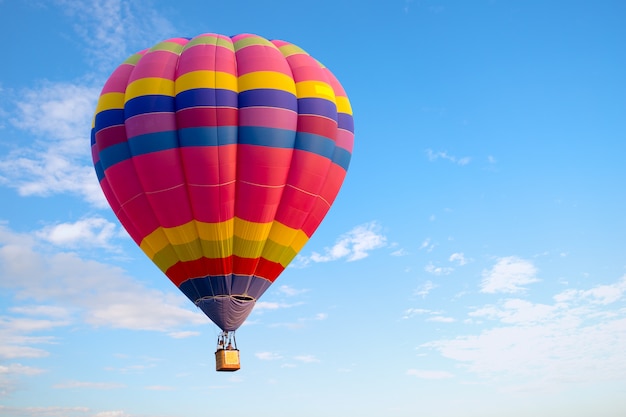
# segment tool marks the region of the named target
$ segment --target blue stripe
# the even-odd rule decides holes
[[[354,133],[354,123],[353,118],[351,115],[343,113],[338,113],[338,119],[337,117],[338,124],[338,128],[341,129],[349,131],[353,133]]]
[[[239,129],[239,136],[238,143],[241,144],[262,146],[282,148],[293,148],[295,142],[296,132],[292,130],[253,126],[241,126]]]
[[[343,148],[337,147],[336,146],[335,151],[332,159],[333,163],[334,163],[340,166],[345,170],[347,171],[348,169],[351,158],[351,153]]]
[[[105,177],[104,171],[101,160],[100,162],[95,163],[94,166],[97,177],[99,184]]]
[[[180,145],[181,147],[190,146],[215,146],[237,144],[237,134],[238,128],[235,126],[219,126],[217,127],[199,127],[180,129],[178,132]]]
[[[176,95],[175,105],[176,107],[176,111],[192,107],[205,106],[216,106],[238,108],[238,93],[231,90],[204,88],[187,90]]]
[[[96,132],[105,128],[118,125],[123,125],[125,121],[124,113],[124,109],[113,109],[102,111],[96,114],[94,128]]]
[[[297,98],[293,94],[283,90],[269,89],[254,89],[239,93],[238,98],[238,107],[241,108],[258,106],[273,107],[288,109],[297,112],[298,108]]]
[[[325,99],[317,98],[303,98],[298,100],[298,113],[303,114],[320,115],[336,121],[337,119],[337,109],[335,103]]]
[[[132,155],[135,156],[176,148],[179,146],[177,131],[165,131],[157,132],[136,136],[132,138],[129,138],[128,142]]]
[[[130,150],[127,142],[122,142],[117,144],[110,146],[102,150],[100,150],[99,154],[103,170],[106,171],[110,167],[122,161],[129,159],[131,156]]]
[[[176,148],[180,146],[217,146],[237,143],[241,144],[303,150],[331,159],[336,164],[347,170],[351,157],[351,152],[335,146],[334,141],[319,135],[282,129],[244,126],[245,127],[211,127],[183,129],[179,131],[168,131],[151,133],[134,137],[124,142],[102,149],[99,154],[103,171],[116,164],[134,156]]]
[[[296,140],[294,148],[300,150],[311,152],[332,160],[336,145],[334,142],[326,137],[310,133],[302,132],[297,132],[296,136]]]
[[[127,119],[140,114],[156,112],[174,112],[175,109],[174,104],[175,99],[171,96],[159,95],[142,95],[134,98],[125,103],[124,110],[125,118]]]
[[[268,280],[254,276],[247,276],[233,275],[225,276],[222,275],[218,276],[207,276],[190,279],[180,284],[179,290],[195,303],[199,299],[203,297],[226,295],[240,295],[247,296],[258,299],[272,283]]]

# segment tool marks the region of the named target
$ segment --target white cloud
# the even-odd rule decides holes
[[[415,290],[414,294],[420,296],[424,298],[429,294],[431,290],[437,287],[432,281],[428,280]]]
[[[587,300],[592,303],[605,305],[610,304],[622,298],[626,290],[626,277],[621,280],[611,285],[601,285],[588,290],[567,290],[555,297],[556,301],[565,303],[581,299]]]
[[[483,278],[481,284],[481,292],[486,293],[515,293],[524,291],[526,285],[540,281],[536,276],[537,270],[532,262],[513,256],[498,259],[496,263],[491,269],[483,271]]]
[[[325,249],[324,254],[313,252],[309,257],[299,256],[299,265],[306,265],[311,261],[316,263],[333,261],[341,259],[346,259],[346,261],[355,261],[368,257],[370,251],[386,246],[387,238],[379,232],[380,227],[375,221],[357,226],[347,233],[341,236],[337,241],[334,246]]]
[[[444,267],[436,266],[431,262],[429,262],[424,269],[427,272],[434,275],[447,275],[454,271],[454,268],[450,267]]]
[[[465,253],[459,252],[461,253],[454,253],[450,255],[449,260],[451,262],[455,262],[460,266],[461,266],[465,265],[471,261],[471,259],[467,259],[464,254]]]
[[[254,354],[258,359],[263,360],[278,360],[283,358],[280,354],[273,352],[258,352]]]
[[[167,293],[149,288],[130,277],[121,269],[97,262],[81,259],[76,253],[60,252],[45,254],[38,252],[35,239],[30,235],[13,233],[4,226],[0,224],[0,286],[14,290],[18,298],[30,302],[46,301],[49,305],[54,304],[75,310],[84,321],[95,326],[104,326],[140,330],[168,331],[182,326],[205,324],[209,322],[203,314],[189,308],[187,298],[176,292]],[[68,322],[56,320],[61,325]]]
[[[175,339],[181,339],[191,337],[199,336],[201,332],[195,331],[180,331],[176,332],[172,332],[168,333],[169,336]]]
[[[427,156],[430,161],[435,161],[439,159],[447,160],[455,164],[462,166],[466,165],[470,163],[471,159],[470,157],[462,157],[460,158],[449,154],[445,151],[434,151],[431,149],[427,149],[426,152]]]
[[[601,285],[585,290],[569,289],[553,296],[554,303],[535,303],[518,299],[506,299],[497,304],[478,307],[469,313],[470,323],[476,324],[477,318],[485,328],[478,334],[460,335],[452,339],[438,340],[421,345],[422,349],[434,349],[442,356],[463,364],[463,368],[484,378],[496,381],[507,389],[544,390],[557,389],[565,384],[579,384],[626,380],[626,363],[623,359],[623,354],[626,350],[626,309],[622,306],[626,296],[626,276],[612,284]]]
[[[117,225],[101,217],[83,218],[73,223],[61,223],[47,226],[35,233],[37,237],[58,246],[71,248],[84,247],[95,247],[113,250],[111,240],[116,237],[125,236],[120,231]]]
[[[439,316],[434,316],[429,318],[426,320],[430,322],[449,323],[452,323],[456,321],[453,317]]]
[[[314,356],[312,355],[301,355],[293,357],[295,360],[306,363],[316,363],[320,362],[320,360]]]
[[[286,285],[282,285],[278,287],[278,291],[283,294],[289,296],[289,297],[299,295],[305,293],[309,291],[308,289],[296,289],[290,286]]]
[[[127,386],[120,383],[102,382],[76,381],[68,381],[59,383],[52,386],[53,388],[58,389],[68,389],[85,388],[92,389],[105,390],[125,388]]]
[[[89,156],[91,154],[89,137],[91,125],[91,120],[98,93],[97,89],[71,84],[45,84],[39,88],[26,90],[19,94],[20,101],[14,104],[14,114],[9,120],[17,128],[41,138],[28,146],[23,146],[18,143],[8,155],[0,159],[0,175],[6,185],[17,189],[22,196],[48,196],[59,193],[68,193],[78,195],[93,204],[104,207],[106,203],[98,184]]]

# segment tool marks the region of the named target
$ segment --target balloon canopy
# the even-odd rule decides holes
[[[164,274],[223,331],[234,331],[245,321],[255,303],[303,247],[318,227],[334,201],[343,181],[350,161],[354,141],[352,111],[344,89],[329,70],[297,46],[283,41],[270,41],[255,35],[243,34],[230,37],[214,34],[203,34],[193,38],[174,38],[132,55],[114,71],[104,86],[96,108],[91,134],[92,156],[99,183],[113,211],[132,238]]]

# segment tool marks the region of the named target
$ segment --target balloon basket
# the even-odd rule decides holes
[[[233,349],[220,349],[215,352],[216,362],[216,371],[224,371],[229,372],[236,371],[240,369],[240,361],[239,350]]]

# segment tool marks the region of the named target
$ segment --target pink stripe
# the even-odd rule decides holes
[[[178,77],[189,72],[201,70],[205,70],[225,72],[236,76],[237,72],[237,66],[234,53],[227,48],[209,44],[198,44],[184,50],[180,57],[177,73]]]
[[[125,125],[121,124],[122,125],[115,125],[107,127],[96,132],[95,137],[97,146],[100,152],[108,147],[127,141]]]
[[[134,116],[126,120],[126,132],[129,138],[151,133],[177,130],[176,121],[176,117],[174,113],[158,112],[160,113],[146,113]]]
[[[287,60],[293,72],[293,75],[295,82],[315,80],[319,81],[328,82],[327,79],[326,74],[317,61],[308,55],[302,54],[288,56]]]
[[[287,109],[268,107],[248,107],[239,109],[239,126],[256,126],[291,130],[295,131],[297,127],[298,119],[297,113]]]
[[[236,108],[218,107],[193,107],[180,110],[176,113],[176,118],[177,128],[180,129],[194,127],[219,126],[237,126],[238,122],[238,112]]]
[[[342,129],[338,129],[336,139],[336,146],[340,147],[347,150],[351,153],[353,152],[354,140],[354,135],[352,132]]]
[[[178,59],[178,54],[168,51],[156,50],[158,51],[147,52],[137,64],[128,81],[129,84],[139,79],[152,77],[163,78],[169,80],[173,80]]]
[[[283,55],[277,50],[271,47],[260,45],[251,45],[236,51],[236,57],[238,66],[237,68],[239,76],[252,72],[261,71],[272,71],[282,73],[291,77],[291,71]]]
[[[112,74],[106,82],[102,90],[101,95],[103,94],[115,92],[122,93],[126,91],[127,84],[131,73],[135,67],[134,65],[126,64],[122,64],[114,70]]]
[[[331,71],[326,68],[323,68],[323,70],[326,74],[329,82],[334,91],[336,96],[347,97],[347,95],[343,87]]]

